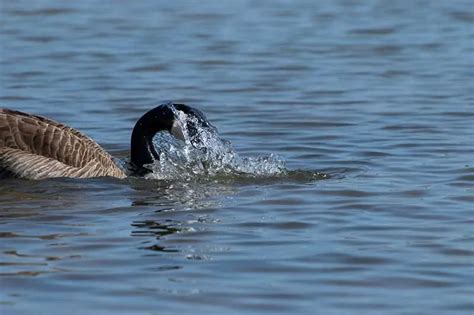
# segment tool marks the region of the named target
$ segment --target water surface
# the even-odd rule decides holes
[[[4,180],[0,183],[0,313],[5,314],[169,314],[173,313],[238,314],[473,314],[474,270],[473,195],[474,169],[473,4],[469,1],[277,1],[159,1],[5,1],[0,1],[0,106],[48,116],[82,130],[118,157],[127,158],[131,128],[141,114],[165,100],[179,101],[200,108],[241,156],[252,158],[277,154],[292,173],[285,177],[232,177],[185,180],[98,179]],[[307,175],[318,172],[330,175],[327,179]]]

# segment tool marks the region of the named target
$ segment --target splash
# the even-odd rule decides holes
[[[230,142],[220,137],[216,128],[208,123],[204,126],[194,117],[186,114],[173,108],[176,120],[183,131],[184,140],[179,139],[165,131],[157,133],[153,139],[153,143],[160,153],[160,159],[148,166],[154,171],[145,177],[152,179],[173,180],[179,179],[186,180],[217,177],[218,176],[245,176],[262,177],[283,176],[288,173],[284,161],[273,154],[269,156],[253,158],[242,157],[235,151]]]

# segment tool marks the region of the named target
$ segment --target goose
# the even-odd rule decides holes
[[[9,109],[0,109],[0,178],[11,177],[31,179],[40,179],[60,177],[79,178],[106,177],[124,178],[128,176],[143,176],[153,171],[147,166],[160,158],[160,148],[156,148],[153,142],[153,138],[159,131],[166,131],[178,139],[184,140],[184,133],[193,136],[197,136],[198,127],[212,128],[201,111],[183,104],[168,102],[152,109],[147,112],[136,122],[131,135],[131,149],[130,160],[126,168],[120,166],[113,157],[96,142],[84,134],[73,128],[50,119],[40,116]],[[179,111],[193,119],[186,119],[186,123],[182,124],[175,118]]]

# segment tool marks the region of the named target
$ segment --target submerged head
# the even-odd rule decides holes
[[[156,107],[143,115],[136,123],[131,136],[131,155],[130,162],[132,169],[136,174],[141,175],[151,172],[145,165],[152,163],[160,158],[160,148],[156,148],[153,142],[153,137],[159,132],[166,131],[178,139],[185,140],[185,135],[190,136],[192,141],[198,142],[199,138],[197,133],[199,127],[210,128],[214,128],[206,119],[203,113],[196,109],[183,104],[177,104],[170,102]],[[182,125],[177,118],[180,112],[193,119],[186,119],[186,123]]]

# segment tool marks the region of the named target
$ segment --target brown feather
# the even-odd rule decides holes
[[[107,176],[122,178],[126,177],[124,171],[116,165],[111,155],[104,150],[94,141],[85,135],[72,128],[49,119],[43,117],[7,109],[0,109],[0,175],[12,174],[16,177],[36,179],[55,177],[74,177],[81,178]]]

